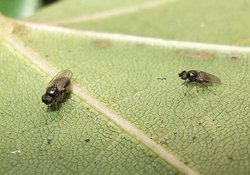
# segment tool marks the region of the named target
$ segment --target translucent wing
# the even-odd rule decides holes
[[[71,76],[72,78],[73,73],[69,70],[63,70],[61,71],[49,82],[48,87],[54,86],[58,86],[57,87],[59,90],[65,87],[65,85],[69,83],[70,81]]]
[[[214,75],[207,73],[208,72],[199,71],[199,73],[198,77],[199,75],[198,79],[199,79],[206,83],[221,83],[221,80],[217,77]]]

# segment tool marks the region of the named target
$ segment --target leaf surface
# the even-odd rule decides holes
[[[32,19],[37,19],[42,22],[65,26],[66,27],[75,28],[105,32],[120,33],[124,33],[134,35],[155,37],[176,40],[183,40],[210,43],[250,46],[249,32],[250,24],[248,20],[250,13],[250,1],[242,0],[229,2],[226,0],[215,1],[217,0],[204,1],[190,0],[186,1],[180,0],[156,0],[154,1],[138,1],[131,5],[123,3],[125,7],[111,5],[114,9],[103,8],[96,12],[94,6],[86,6],[93,10],[86,10],[86,7],[81,8],[84,12],[84,13],[79,9],[74,11],[72,16],[70,16],[66,13],[57,18],[50,14],[60,14],[61,8],[65,8],[64,3],[75,4],[70,1],[66,1],[63,3],[57,5],[57,9],[54,7],[47,8],[46,11],[49,17],[41,12],[33,16]],[[87,4],[92,4],[91,2],[83,1]],[[110,4],[117,4],[113,2]]]
[[[5,138],[1,143],[1,173],[18,174],[42,173],[47,174],[57,173],[70,174],[186,174],[246,174],[250,173],[249,164],[249,131],[249,103],[249,48],[186,42],[171,42],[167,40],[120,35],[54,27],[38,24],[12,21],[1,17],[1,65],[6,65],[1,70],[1,107],[1,138]],[[41,102],[41,96],[44,92],[47,84],[56,72],[65,69],[70,69],[73,73],[74,93],[59,111],[49,112]],[[218,76],[223,81],[221,85],[208,87],[209,89],[192,86],[185,86],[178,76],[179,71],[192,69],[201,70]],[[103,23],[101,30],[106,32],[109,23]],[[143,10],[139,13],[148,15],[147,11]],[[132,13],[123,16],[131,18]],[[126,28],[123,33],[131,33]],[[149,29],[143,28],[142,33]]]

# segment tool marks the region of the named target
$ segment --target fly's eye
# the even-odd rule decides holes
[[[48,95],[43,95],[42,98],[42,102],[46,104],[47,105],[52,103],[52,97]]]
[[[187,74],[183,74],[181,78],[183,79],[187,79]]]
[[[185,80],[189,77],[187,77],[187,72],[185,71],[181,71],[183,72],[179,73],[179,77],[181,77],[181,79]]]

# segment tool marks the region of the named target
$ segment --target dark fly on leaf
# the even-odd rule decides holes
[[[197,86],[198,83],[208,88],[207,84],[208,85],[218,84],[221,83],[221,80],[217,77],[216,76],[203,71],[193,70],[189,70],[191,71],[182,71],[182,72],[178,74],[181,79],[186,80],[187,80],[187,83],[195,82]]]
[[[71,92],[71,80],[70,80],[73,74],[70,70],[64,70],[60,72],[49,82],[49,83],[45,93],[42,97],[42,102],[44,103],[53,109],[58,109],[59,105],[65,101],[69,96]]]

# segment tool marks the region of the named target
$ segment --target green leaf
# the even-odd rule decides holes
[[[43,31],[33,29],[18,25],[10,26],[8,21],[0,21],[4,23],[1,28],[6,28],[14,27],[13,33],[9,35],[3,31],[1,33],[1,55],[0,64],[4,67],[1,70],[1,90],[0,112],[1,126],[0,163],[0,173],[3,174],[72,174],[108,174],[113,173],[124,174],[142,174],[146,173],[151,174],[155,173],[160,174],[167,172],[173,175],[176,171],[166,164],[154,153],[137,140],[109,121],[105,115],[99,112],[94,107],[90,106],[76,95],[72,95],[72,98],[65,103],[60,111],[48,112],[46,106],[41,103],[41,95],[43,94],[49,79],[49,77],[31,62],[28,58],[38,60],[34,53],[39,54],[24,43],[34,43],[28,39],[31,33],[38,34]],[[24,37],[17,42],[12,43],[17,36],[13,35],[16,32],[22,32],[17,34]],[[46,36],[50,35],[54,39],[60,39],[62,35],[56,35],[49,31]],[[76,82],[77,72],[74,72]],[[79,41],[76,37],[75,44]],[[64,51],[69,54],[69,49]],[[43,63],[38,63],[41,67]],[[48,72],[50,67],[46,67]]]
[[[144,36],[150,36],[168,39],[196,41],[200,42],[236,45],[250,45],[250,39],[249,32],[250,24],[248,21],[250,13],[250,1],[242,0],[235,0],[229,3],[227,0],[216,0],[204,1],[190,0],[186,1],[176,0],[157,0],[153,1],[145,1],[142,3],[138,2],[132,6],[116,7],[116,10],[111,10],[103,8],[102,11],[96,12],[94,11],[95,7],[90,5],[91,10],[78,6],[74,11],[69,17],[68,12],[56,17],[54,14],[60,14],[61,8],[65,8],[66,4],[68,7],[70,3],[74,5],[74,3],[70,1],[65,1],[53,7],[45,9],[33,16],[32,19],[47,23],[61,25],[68,27],[106,32],[123,33]],[[88,1],[83,1],[87,4],[92,4],[90,0]],[[117,2],[114,0],[110,0],[108,1]],[[78,14],[83,11],[85,13]]]
[[[7,16],[17,18],[22,18],[30,16],[34,14],[37,9],[41,6],[41,1],[39,0],[0,0],[0,12]]]
[[[249,145],[250,125],[249,114],[250,110],[249,89],[249,71],[248,66],[250,49],[241,47],[176,41],[119,34],[70,29],[28,22],[12,21],[2,17],[0,24],[0,66],[2,64],[0,80],[0,119],[1,123],[0,162],[0,174],[138,174],[250,174]],[[41,103],[41,96],[44,92],[47,84],[58,71],[69,68],[74,74],[73,79],[73,93],[71,98],[65,102],[60,110],[51,112],[47,111],[47,107]],[[201,70],[216,75],[221,79],[222,84],[217,86],[211,86],[207,89],[193,86],[185,86],[178,76],[179,71],[191,69]],[[138,1],[136,7],[141,6],[140,13],[144,13],[145,19],[150,19],[148,10],[156,10],[168,6],[177,9],[179,1],[157,6],[145,6],[149,1]],[[107,12],[122,8],[133,7],[130,0],[123,3],[100,9]],[[141,28],[141,33],[150,33],[149,29],[141,26],[140,22],[136,25],[131,22],[125,24],[123,32],[129,34],[130,27],[136,26]],[[102,28],[96,29],[105,32],[114,16],[110,15],[95,23],[102,23]],[[69,5],[71,1],[63,1],[48,8],[48,18],[54,19],[50,8],[58,8],[63,4]],[[90,16],[100,10],[93,5],[84,16]],[[130,18],[138,12],[132,11],[119,16]],[[122,26],[114,22],[114,30]],[[193,32],[191,37],[196,38],[198,33]],[[161,38],[166,38],[161,32]],[[203,41],[210,42],[205,37]],[[33,17],[33,21],[40,17]],[[227,38],[226,34],[220,38]],[[76,15],[81,14],[76,11]]]
[[[112,11],[112,10],[117,8],[119,9],[128,6],[132,6],[136,3],[145,2],[150,2],[150,0],[122,0],[124,1],[118,0],[105,0],[105,4],[103,2],[101,6],[99,0],[87,0],[83,1],[75,0],[65,0],[54,4],[42,9],[37,13],[33,16],[28,19],[33,19],[36,21],[52,20],[56,20],[56,21],[62,18],[72,18],[93,13],[97,13],[101,11]]]

